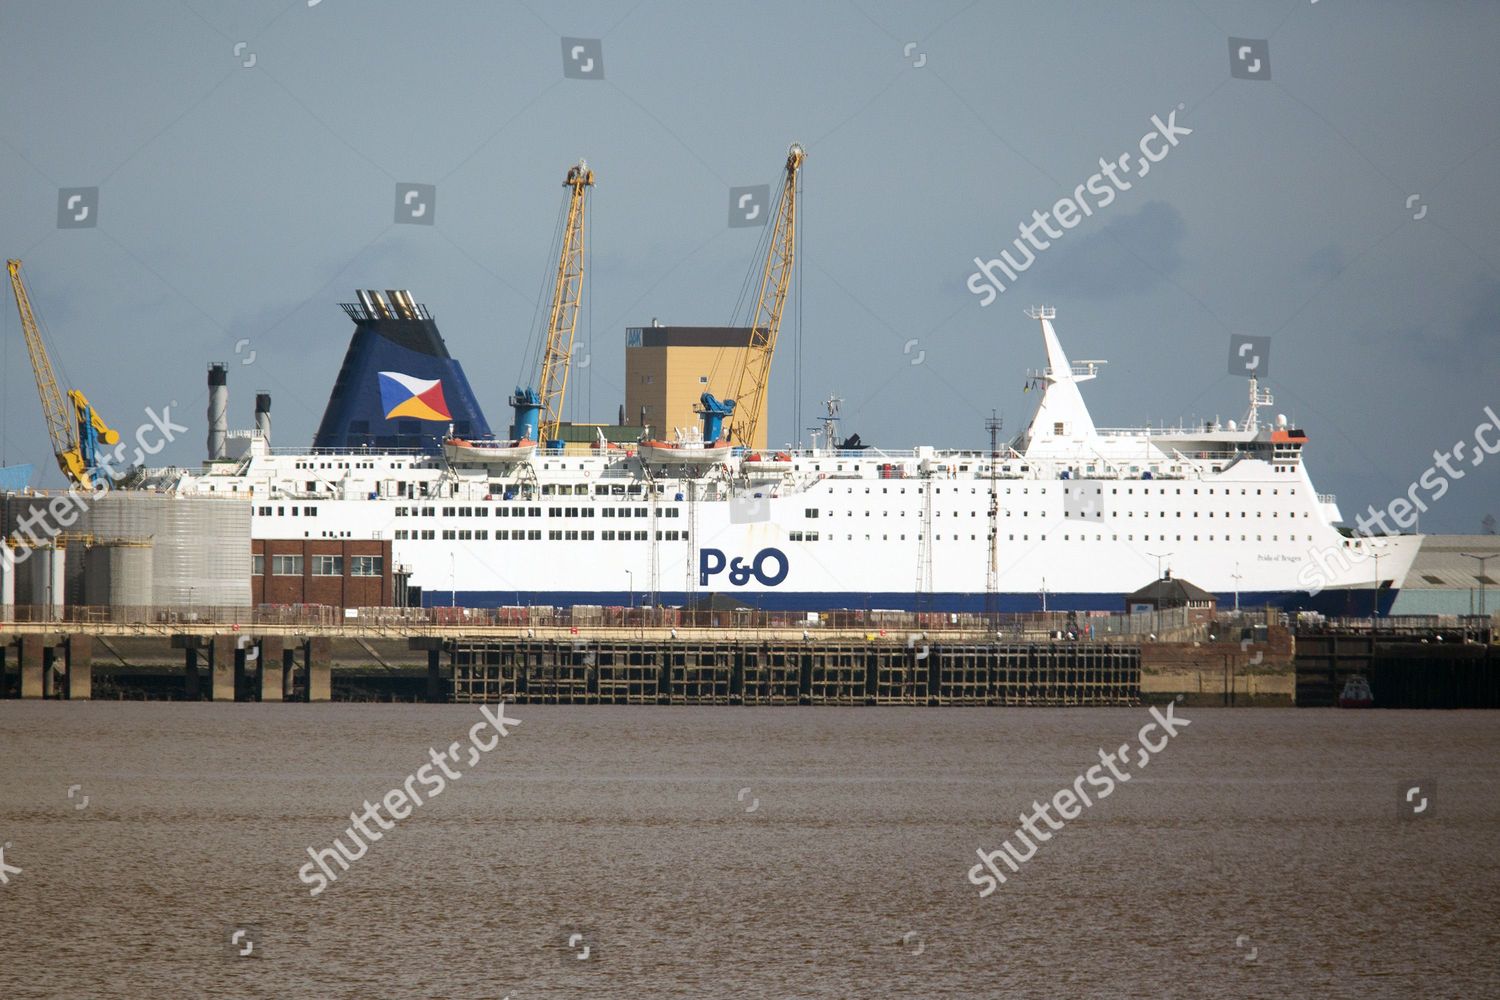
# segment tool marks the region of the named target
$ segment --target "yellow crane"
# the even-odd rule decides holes
[[[515,410],[515,437],[519,440],[531,439],[537,433],[544,445],[556,439],[562,419],[581,296],[584,270],[586,193],[594,184],[594,174],[584,160],[568,169],[563,186],[570,189],[567,212],[560,240],[561,249],[546,333],[538,389],[518,388],[510,401]]]
[[[726,438],[736,444],[753,448],[761,419],[775,346],[792,273],[796,231],[796,177],[806,155],[801,144],[793,143],[789,148],[785,166],[785,177],[774,218],[774,226],[761,279],[755,312],[752,317],[750,341],[734,372],[735,390],[724,415],[727,419]],[[704,407],[708,408],[711,401],[704,399]]]
[[[60,390],[20,273],[21,260],[9,259],[7,267],[53,451],[64,474],[75,487],[86,492],[110,485],[98,468],[97,445],[117,445],[120,435],[103,421],[80,390],[69,390],[65,396]]]

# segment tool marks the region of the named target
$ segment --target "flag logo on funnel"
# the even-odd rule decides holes
[[[436,421],[452,419],[443,394],[441,379],[427,380],[396,372],[378,372],[382,402],[387,420],[402,417]]]

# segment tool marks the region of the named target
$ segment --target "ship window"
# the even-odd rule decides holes
[[[548,540],[562,540],[562,531],[559,529],[554,529],[548,531]]]
[[[648,533],[645,531],[634,531],[634,540],[642,541],[647,540]]]
[[[446,540],[456,540],[456,529],[446,529],[442,531],[442,538]]]

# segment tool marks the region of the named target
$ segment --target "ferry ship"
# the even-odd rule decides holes
[[[449,354],[430,314],[406,292],[364,292],[344,308],[356,330],[312,449],[271,449],[268,428],[220,435],[219,452],[197,470],[158,470],[148,484],[178,491],[249,495],[253,538],[390,539],[393,560],[426,605],[687,605],[712,594],[766,610],[892,609],[945,611],[1124,610],[1125,596],[1168,571],[1218,595],[1221,606],[1274,606],[1336,614],[1388,613],[1421,543],[1418,535],[1362,537],[1343,529],[1336,500],[1316,492],[1303,458],[1308,435],[1279,416],[1261,421],[1272,397],[1251,380],[1247,418],[1173,431],[1097,428],[1080,392],[1103,362],[1070,363],[1054,327],[1054,310],[1035,310],[1047,366],[1030,374],[1040,398],[1028,427],[1010,442],[985,450],[840,448],[830,430],[814,446],[761,454],[743,449],[598,447],[580,452],[529,442],[495,442],[462,368]]]

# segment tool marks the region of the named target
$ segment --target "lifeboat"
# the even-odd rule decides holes
[[[701,434],[679,430],[673,442],[653,439],[641,441],[638,446],[638,455],[643,461],[658,464],[689,464],[712,463],[724,460],[731,454],[732,446],[729,441],[722,439],[709,443],[703,442]]]
[[[782,451],[769,455],[757,452],[753,452],[745,456],[742,465],[743,469],[748,472],[763,472],[778,473],[791,470],[792,466],[792,457],[790,453]]]
[[[457,438],[447,438],[443,444],[445,457],[452,463],[471,465],[503,465],[527,460],[535,454],[537,443],[529,440],[473,442]]]

